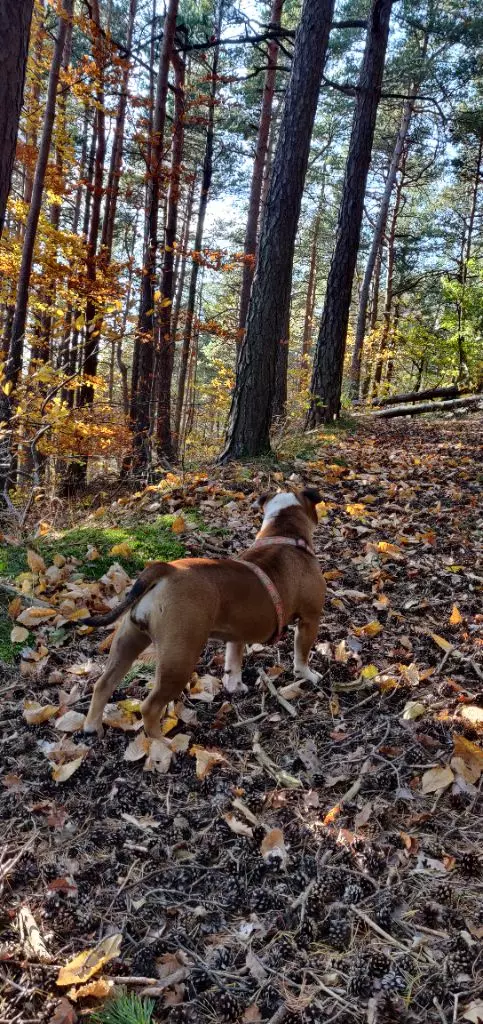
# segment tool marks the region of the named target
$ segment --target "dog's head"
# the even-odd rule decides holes
[[[289,491],[268,492],[261,495],[255,504],[259,508],[263,511],[265,517],[270,518],[274,517],[283,509],[292,506],[300,506],[313,524],[317,524],[318,520],[316,507],[318,503],[322,501],[322,497],[317,489],[308,487],[301,490]]]

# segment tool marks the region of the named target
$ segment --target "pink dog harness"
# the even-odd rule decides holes
[[[274,583],[261,567],[254,563],[243,560],[244,564],[252,570],[257,576],[268,592],[274,606],[277,618],[277,629],[275,634],[267,642],[274,643],[278,642],[282,635],[285,627],[285,617],[283,603],[279,593]],[[315,558],[315,553],[308,543],[302,538],[292,538],[280,536],[259,539],[255,541],[251,548],[264,547],[275,544],[293,546],[304,550]]]

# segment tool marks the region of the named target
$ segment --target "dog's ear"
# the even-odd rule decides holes
[[[314,488],[304,488],[300,493],[306,514],[314,523],[318,523],[318,519],[316,507],[319,502],[322,501],[322,497],[319,491]]]
[[[258,496],[258,497],[253,503],[253,507],[262,511],[263,511],[265,505],[273,496],[273,492],[265,492]]]
[[[304,488],[302,492],[303,497],[307,499],[311,504],[315,505],[319,504],[322,500],[322,496],[319,491],[315,488]]]

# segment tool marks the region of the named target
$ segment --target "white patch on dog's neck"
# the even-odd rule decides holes
[[[278,515],[281,510],[290,506],[300,506],[300,503],[294,493],[282,492],[277,494],[266,503],[264,507],[264,517],[263,522],[264,524],[272,520]]]

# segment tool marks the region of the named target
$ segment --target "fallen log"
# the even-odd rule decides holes
[[[436,387],[420,391],[416,391],[373,399],[371,403],[374,406],[382,407],[411,402],[418,402],[433,399],[452,399],[464,394],[464,390],[460,390],[457,385],[443,387]]]
[[[374,411],[370,415],[374,417],[385,418],[392,418],[400,416],[410,416],[419,415],[425,413],[436,413],[448,411],[459,408],[472,407],[476,407],[480,404],[483,410],[483,395],[479,394],[453,400],[429,402],[418,405],[409,405],[386,408]]]

